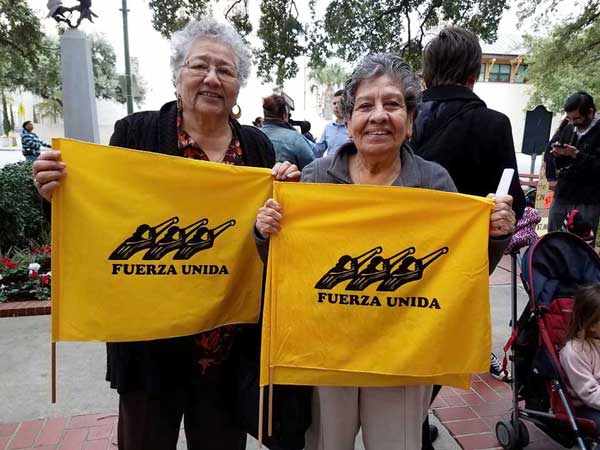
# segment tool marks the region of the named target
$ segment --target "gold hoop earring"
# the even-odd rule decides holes
[[[233,119],[237,120],[241,117],[242,113],[241,107],[237,104],[235,104],[231,111],[230,115]],[[238,110],[237,113],[234,113],[233,110],[236,106]]]

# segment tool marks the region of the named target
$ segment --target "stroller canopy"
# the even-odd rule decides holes
[[[552,232],[542,237],[531,247],[526,252],[522,260],[521,271],[524,284],[528,289],[533,306],[549,305],[554,298],[562,296],[572,296],[579,287],[600,281],[600,259],[594,250],[580,238],[573,234],[565,232]]]

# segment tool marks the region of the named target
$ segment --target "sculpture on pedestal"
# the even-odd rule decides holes
[[[78,27],[84,19],[86,19],[93,23],[93,17],[98,17],[95,13],[91,11],[91,0],[78,0],[80,4],[70,7],[63,6],[62,0],[49,0],[47,4],[49,11],[48,17],[53,17],[58,23],[63,22],[73,29]],[[73,16],[76,11],[80,14],[75,24],[72,23]]]

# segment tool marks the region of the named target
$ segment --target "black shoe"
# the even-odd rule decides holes
[[[489,372],[492,377],[500,381],[503,381],[509,383],[512,381],[511,375],[509,370],[502,367],[502,362],[498,359],[494,353],[491,353],[490,368]]]
[[[430,442],[434,442],[438,437],[439,433],[437,426],[429,424],[429,432]]]

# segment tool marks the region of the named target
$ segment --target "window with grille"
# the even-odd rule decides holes
[[[488,81],[493,82],[510,82],[511,64],[494,64],[490,72]]]

